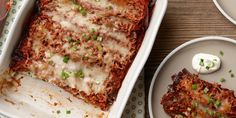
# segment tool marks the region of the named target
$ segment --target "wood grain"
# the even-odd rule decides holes
[[[145,75],[146,95],[148,95],[149,86],[153,75],[155,71],[158,66],[168,53],[169,53],[178,46],[185,42],[186,42],[195,38],[212,35],[223,36],[236,39],[236,26],[227,20],[218,10],[214,4],[212,0],[169,0],[167,11],[162,23],[154,45],[151,53],[147,62],[145,66]],[[149,117],[148,112],[148,104],[146,99],[146,117]]]

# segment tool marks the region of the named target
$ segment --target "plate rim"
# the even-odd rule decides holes
[[[169,53],[160,64],[156,70],[152,79],[149,90],[148,95],[148,109],[150,117],[150,118],[154,118],[153,114],[152,103],[153,88],[158,75],[160,71],[163,67],[166,62],[176,53],[187,46],[192,44],[204,41],[218,40],[219,41],[226,41],[231,43],[236,44],[236,40],[233,40],[235,39],[219,36],[206,36],[204,37],[196,38],[186,42],[182,44]]]
[[[225,17],[231,22],[235,25],[236,25],[236,19],[233,19],[230,15],[225,12],[225,11],[221,6],[217,0],[213,0],[214,3],[217,8],[221,13],[221,15],[222,13],[224,17]]]

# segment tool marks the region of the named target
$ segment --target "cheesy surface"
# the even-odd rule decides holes
[[[148,2],[144,0],[89,0],[39,0],[38,7],[39,7],[39,11],[32,19],[27,33],[16,52],[13,56],[13,60],[11,66],[12,71],[29,72],[34,77],[55,84],[69,92],[75,96],[99,107],[104,110],[107,110],[114,100],[130,65],[141,44],[143,36],[145,31],[144,26],[144,22],[147,10],[147,6]]]

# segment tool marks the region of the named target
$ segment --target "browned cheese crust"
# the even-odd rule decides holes
[[[145,30],[144,23],[148,8],[148,0],[73,0],[39,0],[37,4],[39,11],[32,19],[28,28],[28,32],[13,56],[13,60],[11,64],[11,70],[18,72],[30,72],[37,78],[54,84],[69,92],[75,96],[104,110],[107,110],[114,101],[124,78],[140,46],[143,39]]]
[[[234,91],[229,90],[225,88],[221,88],[221,86],[220,85],[215,83],[213,84],[200,79],[199,79],[198,75],[193,74],[189,73],[185,68],[183,71],[178,73],[178,74],[172,76],[173,82],[173,84],[169,86],[169,90],[168,91],[163,97],[161,103],[162,104],[165,111],[165,112],[173,118],[236,118],[236,99],[234,95]]]

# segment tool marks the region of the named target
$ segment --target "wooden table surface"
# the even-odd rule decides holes
[[[148,95],[149,86],[153,75],[155,71],[158,66],[168,53],[169,53],[175,48],[181,44],[195,38],[206,36],[213,35],[223,36],[236,39],[236,26],[227,20],[218,10],[215,6],[212,0],[169,0],[167,11],[162,23],[154,45],[151,53],[147,62],[145,66],[145,75],[146,95]],[[146,117],[149,117],[148,110],[148,105],[146,100]],[[0,26],[3,25],[1,22]]]
[[[154,45],[151,53],[147,62],[145,66],[145,75],[146,95],[148,95],[149,86],[155,71],[158,66],[168,53],[169,53],[178,46],[185,42],[186,42],[195,38],[212,35],[223,36],[236,39],[236,26],[226,19],[218,10],[214,4],[212,0],[169,0],[167,11],[162,23]],[[146,112],[148,110],[147,103],[146,99]],[[149,116],[147,112],[146,117]]]

